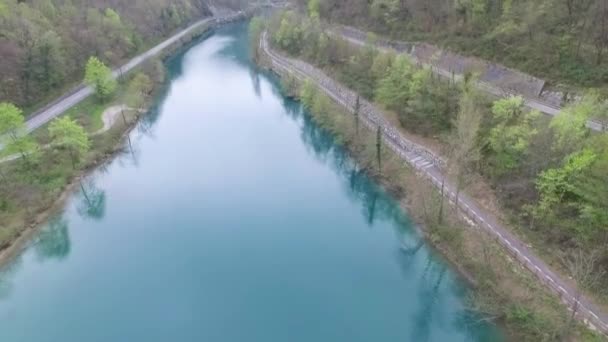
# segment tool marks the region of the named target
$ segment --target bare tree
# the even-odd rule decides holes
[[[578,249],[570,254],[563,258],[563,262],[571,276],[576,283],[574,298],[574,302],[571,308],[571,315],[563,334],[564,340],[568,340],[572,332],[575,320],[580,308],[580,300],[583,289],[592,289],[598,285],[606,273],[606,271],[598,266],[602,255],[598,250],[586,251]]]
[[[456,203],[457,205],[460,191],[468,179],[467,178],[475,161],[479,160],[480,156],[480,148],[477,140],[482,118],[482,109],[477,99],[477,95],[473,89],[471,77],[467,74],[463,88],[463,94],[460,101],[460,108],[454,124],[455,129],[450,139],[450,144],[451,148],[448,168],[450,173],[456,180]]]

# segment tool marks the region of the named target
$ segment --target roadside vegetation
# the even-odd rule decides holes
[[[605,87],[608,81],[608,3],[603,0],[414,0],[407,1],[387,0],[360,1],[356,0],[317,0],[318,16],[329,21],[357,26],[396,39],[410,41],[421,41],[438,44],[460,52],[500,63],[548,80],[553,84],[560,83],[584,87]],[[309,4],[306,0],[297,0],[303,9]]]
[[[28,228],[32,228],[44,221],[50,209],[65,190],[87,170],[101,163],[118,148],[128,129],[133,126],[143,109],[150,100],[153,93],[164,80],[164,66],[158,61],[147,62],[140,71],[123,78],[121,84],[112,79],[110,69],[93,56],[87,64],[85,82],[93,86],[95,94],[67,112],[31,134],[26,134],[23,113],[16,105],[6,102],[0,103],[0,136],[2,140],[4,158],[0,164],[0,250],[7,247]],[[101,116],[106,108],[119,104],[129,109],[120,111],[120,118],[114,118],[111,127],[104,127]]]
[[[30,1],[10,0],[0,0],[0,102],[11,102],[23,109],[26,114],[32,112],[56,97],[60,96],[82,80],[82,71],[87,63],[89,56],[93,56],[106,65],[116,66],[154,45],[178,30],[211,14],[208,3],[236,8],[243,7],[245,0],[216,0],[212,1],[176,0],[133,1],[89,0],[34,0]]]
[[[423,227],[423,232],[432,243],[461,273],[473,288],[468,301],[468,310],[477,317],[477,324],[498,324],[511,341],[602,341],[601,337],[590,331],[573,319],[553,295],[549,293],[536,279],[505,253],[503,249],[491,236],[479,229],[472,229],[453,208],[443,201],[440,192],[429,182],[423,179],[409,168],[392,150],[383,145],[376,132],[365,127],[361,122],[357,112],[350,113],[329,98],[310,81],[302,82],[288,75],[282,75],[283,88],[288,95],[299,98],[314,120],[321,128],[332,133],[338,143],[344,146],[357,161],[361,172],[365,172],[378,181],[394,196]],[[461,121],[470,121],[471,117],[464,111]],[[414,253],[418,249],[414,248],[403,253]]]
[[[274,46],[290,55],[315,65],[371,101],[386,109],[387,118],[394,118],[405,134],[419,136],[440,146],[440,153],[448,159],[448,172],[460,189],[476,197],[483,206],[501,217],[554,266],[588,292],[606,304],[608,296],[608,248],[608,135],[591,132],[585,125],[591,114],[608,113],[608,104],[598,92],[590,92],[580,102],[569,106],[552,120],[526,108],[521,97],[497,99],[478,93],[470,85],[474,75],[467,75],[465,82],[457,84],[436,77],[429,71],[414,64],[404,56],[381,53],[373,48],[374,35],[369,35],[370,45],[357,47],[325,33],[320,18],[321,3],[313,0],[307,4],[305,14],[292,11],[284,12],[270,19],[267,26]],[[489,283],[502,297],[495,293],[485,299],[506,298],[500,305],[499,319],[520,319],[529,326],[524,330],[530,339],[553,340],[556,336],[563,337],[563,320],[546,317],[545,306],[526,305],[526,300],[509,298],[508,289],[501,289],[508,276],[503,279]],[[463,262],[475,277],[486,278],[481,264],[475,264],[476,256],[485,240],[477,235],[476,240],[454,246],[451,237],[443,240],[450,246],[448,253],[461,253]],[[307,104],[312,97],[305,84],[299,97],[313,112],[329,112],[317,103]],[[551,315],[564,316],[565,309],[553,307]],[[424,212],[429,212],[429,200],[425,200]],[[543,335],[543,331],[553,331],[556,335]],[[500,265],[490,269],[500,274]],[[389,177],[391,183],[400,180]],[[444,220],[440,214],[436,220]],[[552,328],[542,326],[550,323]],[[324,114],[333,120],[333,115]],[[516,274],[524,271],[512,270]]]

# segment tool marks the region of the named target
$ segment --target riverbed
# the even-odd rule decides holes
[[[257,69],[250,59],[246,23],[225,26],[167,62],[169,82],[167,88],[131,135],[131,147],[88,177],[62,210],[42,230],[19,257],[0,273],[0,341],[443,341],[500,341],[500,333],[467,310],[468,290],[456,273],[421,240],[408,217],[393,199],[365,175],[328,133],[316,126],[300,104],[283,95],[276,77]]]

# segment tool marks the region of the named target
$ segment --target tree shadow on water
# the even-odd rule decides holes
[[[69,235],[68,222],[61,214],[52,218],[47,225],[39,234],[34,244],[34,249],[36,254],[40,260],[54,259],[61,260],[69,255],[71,248],[71,243]]]
[[[105,191],[96,186],[92,180],[80,183],[79,203],[77,205],[77,212],[81,217],[97,221],[101,220],[105,216],[106,200],[106,195]]]

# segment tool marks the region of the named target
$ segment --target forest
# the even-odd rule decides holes
[[[107,0],[0,0],[0,76],[0,102],[11,102],[27,111],[61,94],[68,87],[82,81],[84,68],[89,57],[95,56],[107,65],[115,66],[156,43],[177,29],[210,14],[204,2],[200,0],[135,0],[131,1]]]
[[[608,265],[608,251],[605,247],[608,240],[608,134],[601,132],[593,132],[585,124],[592,115],[607,116],[608,102],[598,90],[589,90],[579,102],[571,104],[553,118],[526,109],[523,98],[515,96],[498,99],[482,93],[472,86],[473,75],[467,75],[462,83],[439,78],[430,71],[415,64],[406,56],[380,52],[373,47],[374,34],[368,35],[370,43],[363,47],[353,45],[338,36],[327,34],[320,12],[324,5],[313,0],[301,11],[287,11],[272,18],[268,24],[274,46],[292,56],[303,59],[315,65],[364,97],[385,109],[388,115],[395,114],[403,131],[440,144],[441,154],[448,158],[448,172],[462,190],[472,194],[483,202],[495,197],[504,219],[554,265],[577,278],[576,271],[570,269],[572,259],[583,260],[593,277],[580,282],[582,287],[597,294],[605,301],[608,296],[608,276],[604,270]]]
[[[581,87],[605,87],[608,77],[608,2],[601,0],[325,0],[319,2],[319,16],[328,21],[356,26],[387,36],[401,40],[430,42],[468,55],[472,55],[504,64],[545,79],[555,86],[564,84]],[[297,0],[302,7],[306,7],[306,0]]]

